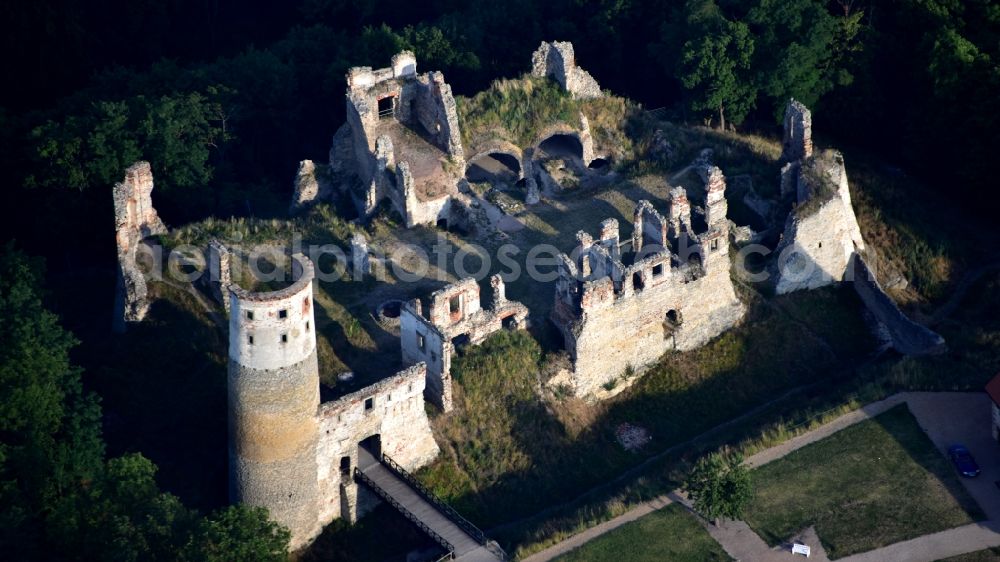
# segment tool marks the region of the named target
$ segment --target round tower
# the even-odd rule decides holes
[[[293,284],[283,289],[270,292],[249,292],[233,284],[229,286],[230,305],[228,391],[230,482],[231,501],[268,508],[271,519],[288,527],[292,534],[291,547],[295,549],[310,540],[318,530],[318,496],[317,461],[319,386],[312,290],[314,271],[312,262],[299,253],[291,258]]]

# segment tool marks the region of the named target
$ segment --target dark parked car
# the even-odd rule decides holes
[[[958,471],[962,476],[971,478],[980,475],[980,469],[978,465],[967,448],[961,445],[953,445],[948,449],[949,456]]]

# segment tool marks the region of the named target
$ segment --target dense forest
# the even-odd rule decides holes
[[[812,107],[820,143],[865,150],[889,169],[941,189],[968,213],[995,213],[998,199],[992,192],[992,158],[1000,149],[1000,5],[991,0],[718,0],[382,1],[140,0],[41,0],[9,4],[4,11],[7,84],[0,92],[0,176],[9,195],[2,239],[13,240],[0,255],[0,394],[0,503],[5,504],[0,550],[31,560],[44,551],[65,559],[231,558],[241,545],[241,559],[280,557],[284,535],[257,512],[238,508],[198,511],[157,487],[154,463],[104,442],[100,402],[86,380],[98,353],[85,350],[109,325],[114,253],[111,187],[134,160],[150,160],[157,180],[156,205],[168,225],[210,216],[279,216],[285,213],[299,159],[325,160],[332,135],[344,120],[344,72],[353,65],[386,66],[395,51],[413,49],[422,70],[441,69],[457,94],[470,96],[495,80],[529,71],[531,53],[543,39],[573,41],[578,61],[607,89],[668,113],[670,120],[777,136],[783,104],[792,96]],[[87,303],[71,302],[66,293],[44,291],[43,265],[30,256],[43,256],[58,288],[99,280],[108,289]],[[64,326],[83,340],[82,353]]]

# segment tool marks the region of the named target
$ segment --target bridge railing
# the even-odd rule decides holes
[[[498,544],[487,537],[484,532],[462,516],[449,505],[435,495],[412,475],[390,457],[383,453],[382,458],[383,463],[386,467],[409,485],[424,499],[430,503],[476,541],[502,560],[508,560],[508,556]]]
[[[438,559],[438,562],[442,560],[453,560],[455,557],[455,549],[453,545],[443,537],[431,529],[416,516],[398,502],[386,491],[356,467],[355,466],[354,471],[355,479],[362,482],[374,491],[385,501],[411,521],[422,531],[443,547],[446,551],[445,555]]]

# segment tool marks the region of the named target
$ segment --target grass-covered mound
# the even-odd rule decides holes
[[[517,79],[505,79],[494,81],[489,88],[470,98],[460,97],[456,99],[463,138],[463,144],[468,151],[474,151],[478,145],[498,139],[510,142],[521,147],[529,147],[541,141],[540,135],[546,130],[560,124],[579,130],[581,112],[586,116],[596,145],[608,149],[619,146],[618,151],[629,151],[630,141],[624,130],[628,119],[639,112],[638,106],[622,98],[610,95],[590,100],[576,100],[553,80],[527,76]]]

